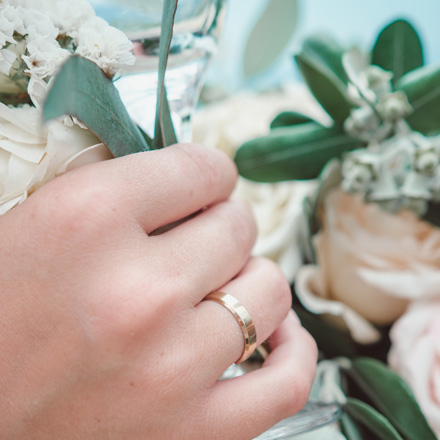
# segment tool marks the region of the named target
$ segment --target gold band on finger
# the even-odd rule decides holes
[[[216,302],[224,307],[231,312],[239,325],[242,331],[244,339],[244,347],[241,357],[234,363],[238,364],[247,359],[255,350],[257,344],[256,331],[252,318],[246,308],[232,295],[219,291],[215,291],[207,295],[203,300],[210,300]]]

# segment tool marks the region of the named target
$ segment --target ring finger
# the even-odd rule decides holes
[[[291,298],[290,289],[287,281],[277,266],[271,261],[258,258],[251,258],[239,275],[219,289],[223,292],[231,295],[241,303],[249,313],[255,326],[258,346],[268,338],[285,318],[291,306]],[[203,359],[206,364],[206,371],[213,375],[212,380],[217,379],[225,369],[241,357],[244,349],[244,335],[237,320],[227,308],[213,301],[202,301],[197,307],[197,322],[200,340],[196,347],[198,359]]]

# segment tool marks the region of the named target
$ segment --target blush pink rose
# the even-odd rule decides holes
[[[427,302],[415,302],[408,310],[393,326],[390,333],[392,345],[388,360],[391,367],[405,379],[413,391],[422,410],[435,433],[440,439],[440,299]]]
[[[322,223],[321,231],[314,237],[314,241],[318,262],[318,266],[306,266],[301,269],[297,277],[297,292],[300,299],[309,310],[316,313],[326,313],[339,316],[345,323],[353,337],[359,342],[373,342],[378,336],[371,325],[390,325],[403,314],[409,302],[417,299],[437,297],[440,293],[440,230],[418,218],[410,212],[388,213],[375,204],[364,203],[361,197],[350,195],[340,190],[335,190],[326,197],[321,215]]]

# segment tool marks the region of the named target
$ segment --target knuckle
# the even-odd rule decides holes
[[[99,179],[92,181],[89,179],[72,179],[67,176],[61,176],[49,183],[46,188],[42,188],[41,192],[38,196],[33,211],[35,219],[45,231],[49,230],[52,235],[58,233],[76,236],[95,228],[97,224],[101,224],[107,210],[111,208],[106,196],[107,190],[99,183]]]
[[[187,162],[185,168],[191,176],[197,175],[202,185],[208,192],[212,192],[225,181],[232,182],[231,189],[237,178],[237,172],[235,166],[230,158],[220,151],[209,148],[191,144],[182,144],[178,146],[180,151]]]
[[[222,219],[227,225],[227,227],[231,232],[233,239],[237,245],[237,249],[242,249],[246,257],[247,257],[251,248],[255,241],[256,235],[256,226],[254,218],[252,214],[250,206],[246,203],[241,201],[231,201],[227,204],[229,209],[222,212]]]
[[[255,259],[255,263],[257,266],[257,270],[263,280],[267,280],[270,285],[270,289],[275,303],[278,304],[283,313],[287,313],[292,304],[292,298],[290,286],[286,278],[278,265],[274,261],[260,257]]]

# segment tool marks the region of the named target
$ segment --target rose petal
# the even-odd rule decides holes
[[[59,167],[56,172],[57,175],[84,165],[110,159],[114,157],[110,151],[104,143],[100,143],[87,148],[86,148],[70,158]]]
[[[295,286],[295,290],[302,304],[309,310],[314,313],[321,314],[329,314],[341,317],[354,340],[360,343],[364,344],[376,342],[380,339],[380,332],[365,319],[360,315],[342,302],[329,300],[324,298],[325,294],[318,291],[324,288],[322,276],[322,272],[318,266],[310,265],[302,266],[296,277]]]

